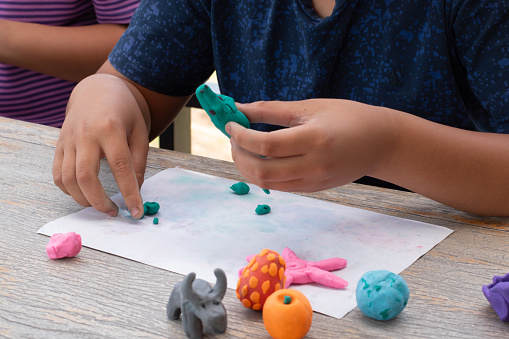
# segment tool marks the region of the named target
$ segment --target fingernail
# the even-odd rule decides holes
[[[140,209],[136,207],[134,208],[130,211],[131,216],[135,218],[137,218],[138,217],[140,213]]]
[[[117,215],[117,211],[115,210],[110,210],[106,212],[110,217],[115,217]]]
[[[225,126],[225,131],[229,134],[231,134],[231,124],[229,123],[228,122]]]

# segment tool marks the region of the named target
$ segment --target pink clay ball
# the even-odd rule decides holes
[[[52,235],[49,242],[46,247],[47,256],[51,259],[57,259],[67,257],[73,257],[77,255],[80,251],[82,247],[81,235],[72,232],[66,233],[56,233]]]

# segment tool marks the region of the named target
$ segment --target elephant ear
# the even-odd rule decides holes
[[[189,301],[193,304],[199,304],[203,302],[201,297],[194,290],[192,286],[193,283],[195,279],[196,274],[193,272],[187,275],[184,279],[182,285],[182,292],[184,299],[190,300]]]
[[[216,277],[216,283],[210,293],[211,293],[213,298],[216,299],[222,300],[226,292],[227,286],[227,281],[226,276],[223,270],[219,268],[214,269],[214,273]]]

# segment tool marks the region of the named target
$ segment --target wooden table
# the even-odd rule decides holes
[[[84,247],[76,258],[53,261],[46,256],[45,247],[50,239],[35,232],[49,221],[78,211],[82,208],[54,185],[51,170],[58,129],[1,118],[0,120],[0,337],[17,338],[185,338],[180,321],[166,320],[165,305],[174,285],[182,279],[181,275]],[[486,338],[503,338],[509,336],[509,323],[502,323],[481,292],[482,285],[491,283],[493,275],[503,275],[509,271],[509,218],[482,218],[462,213],[415,194],[352,184],[340,188],[307,195],[320,199],[395,216],[448,227],[456,231],[402,273],[410,288],[410,300],[405,310],[391,321],[381,322],[366,318],[357,308],[340,320],[315,313],[308,338],[407,338],[411,337]],[[147,177],[167,168],[176,166],[236,180],[242,179],[231,163],[159,149],[151,149],[148,159]],[[217,338],[269,338],[263,326],[261,314],[244,308],[236,298],[234,290],[228,290],[224,302],[228,312],[228,330]],[[108,166],[104,162],[100,175],[108,194],[113,195],[119,192]],[[207,338],[216,337],[208,333]]]

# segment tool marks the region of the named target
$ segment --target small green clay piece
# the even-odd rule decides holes
[[[284,298],[284,304],[290,304],[292,300],[291,297],[292,296],[289,296],[285,295]]]
[[[224,95],[214,93],[207,84],[202,84],[196,91],[196,96],[202,107],[206,111],[214,125],[224,134],[230,139],[230,135],[225,130],[225,125],[231,121],[235,122],[247,128],[250,128],[250,123],[246,116],[236,108],[234,99]]]
[[[160,208],[160,205],[156,202],[145,202],[144,205],[145,214],[149,215],[153,215],[157,213]]]
[[[153,220],[153,224],[158,224],[159,223],[159,219],[158,218],[154,218]]]
[[[258,205],[255,211],[258,215],[266,214],[270,212],[271,210],[271,209],[268,205],[264,204],[262,205]]]
[[[266,194],[270,194],[270,191],[267,189],[262,189]]]
[[[242,182],[238,182],[230,187],[236,194],[243,195],[249,193],[250,189],[248,185],[246,183]]]

